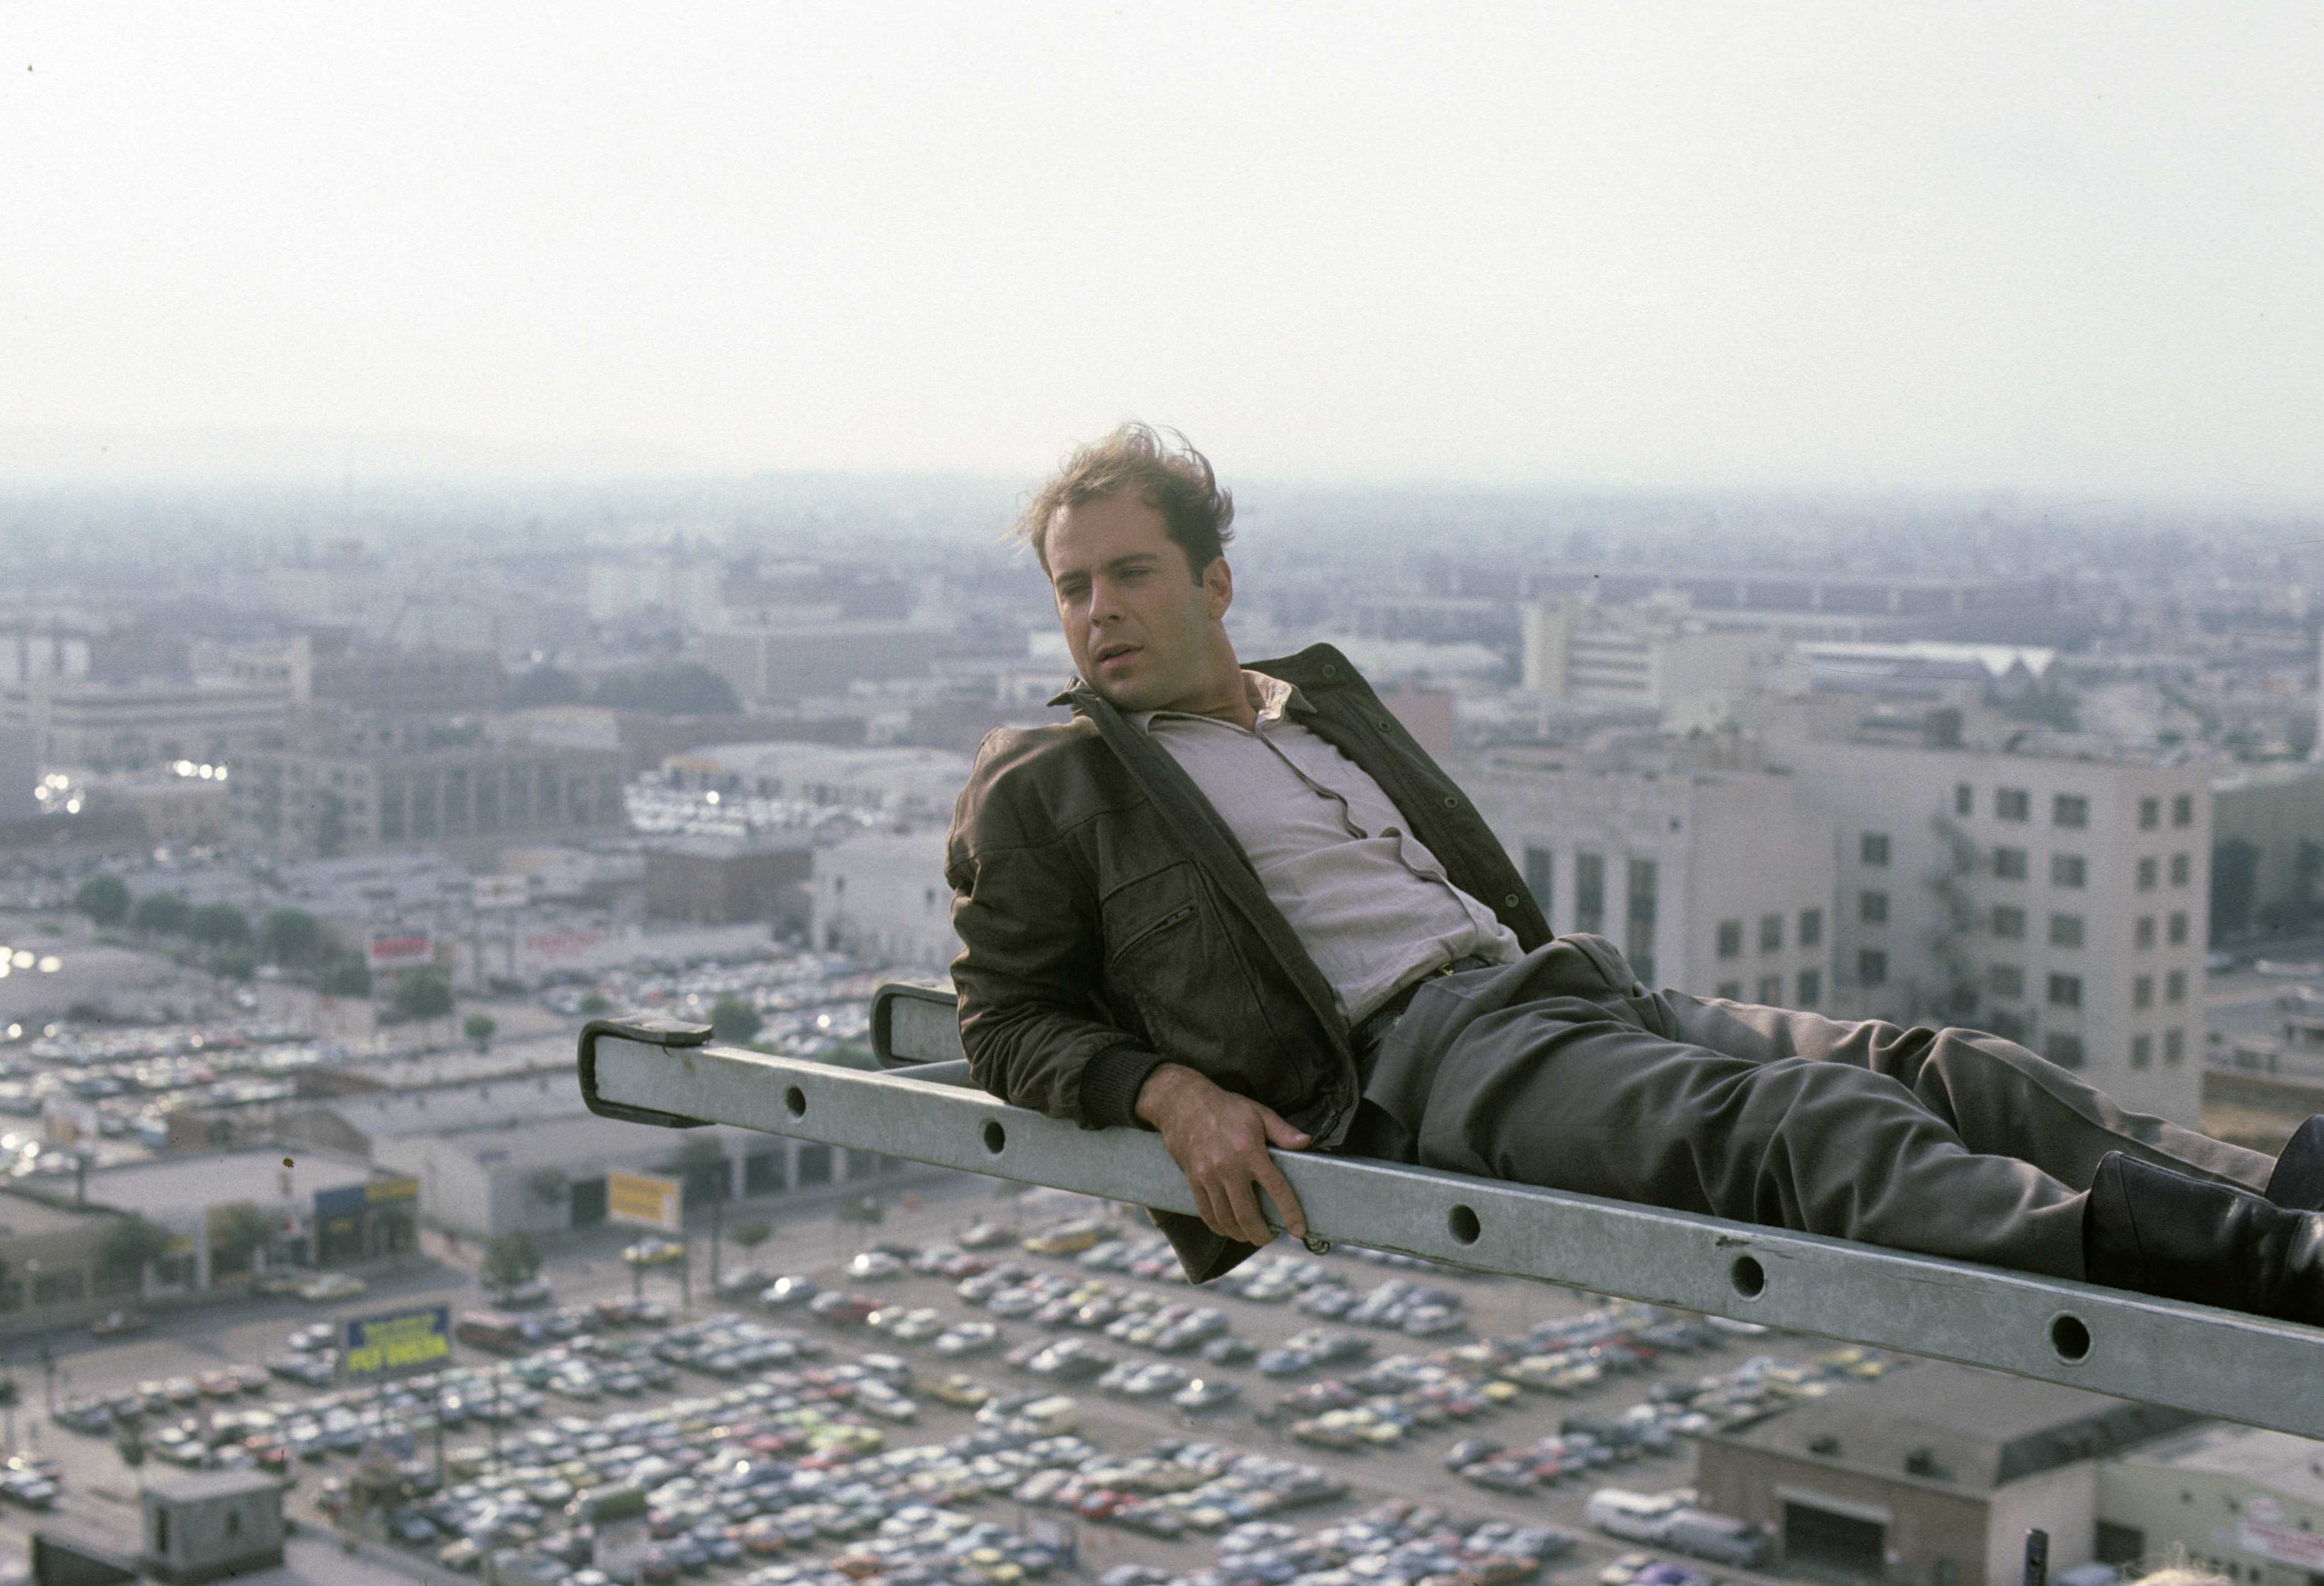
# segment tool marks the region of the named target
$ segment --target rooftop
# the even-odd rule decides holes
[[[368,1164],[309,1148],[286,1154],[276,1148],[160,1159],[89,1171],[86,1185],[91,1203],[151,1215],[189,1212],[236,1201],[277,1204],[288,1198],[303,1199],[318,1191],[364,1185],[374,1176]]]
[[[504,1075],[469,1083],[395,1091],[358,1093],[329,1100],[323,1104],[350,1128],[376,1140],[416,1134],[438,1134],[486,1126],[508,1126],[586,1113],[575,1076],[572,1037],[558,1039],[559,1066],[521,1076]]]
[[[2283,1433],[2221,1424],[2208,1424],[2178,1437],[2142,1449],[2129,1458],[2133,1462],[2238,1479],[2290,1498],[2324,1506],[2324,1449],[2316,1441]]]
[[[1718,1440],[1890,1480],[1918,1479],[1958,1488],[1988,1489],[2075,1462],[2103,1455],[2187,1426],[2195,1417],[2179,1412],[1978,1369],[1926,1361],[1794,1406],[1789,1412]]]

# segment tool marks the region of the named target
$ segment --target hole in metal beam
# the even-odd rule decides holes
[[[2080,1318],[2070,1313],[2061,1313],[2052,1320],[2050,1326],[2050,1341],[2059,1359],[2065,1363],[2080,1363],[2089,1356],[2093,1342],[2088,1325]]]
[[[993,1156],[1000,1156],[1006,1147],[1006,1132],[1001,1123],[995,1120],[988,1120],[982,1124],[982,1136],[983,1147],[987,1153]]]
[[[1480,1222],[1475,1211],[1466,1204],[1454,1204],[1447,1214],[1447,1229],[1452,1237],[1459,1243],[1465,1246],[1474,1244],[1481,1235]]]
[[[1748,1255],[1736,1257],[1730,1265],[1729,1277],[1732,1289],[1743,1299],[1756,1299],[1764,1293],[1766,1282],[1765,1268],[1757,1259]]]
[[[786,1088],[783,1098],[783,1104],[788,1114],[794,1119],[803,1118],[807,1111],[807,1101],[804,1092],[800,1087],[795,1085]]]

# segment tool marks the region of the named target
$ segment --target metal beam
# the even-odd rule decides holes
[[[1956,1361],[2303,1435],[2324,1436],[2324,1331],[2103,1288],[1690,1214],[1356,1158],[1276,1153],[1316,1236],[1817,1335]],[[713,1121],[1191,1213],[1191,1192],[1154,1134],[1129,1130],[1093,1131],[1008,1105],[968,1085],[960,1069],[871,1073],[706,1044],[699,1029],[643,1030],[599,1023],[583,1035],[582,1086],[593,1111],[646,1122]]]

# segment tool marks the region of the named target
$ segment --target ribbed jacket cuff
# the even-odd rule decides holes
[[[1132,1043],[1110,1047],[1088,1061],[1082,1072],[1079,1092],[1080,1107],[1084,1121],[1094,1127],[1141,1127],[1134,1111],[1137,1095],[1152,1070],[1165,1060],[1161,1055]]]

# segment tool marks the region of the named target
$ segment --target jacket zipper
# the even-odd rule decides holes
[[[1142,930],[1116,948],[1111,955],[1113,959],[1118,960],[1154,935],[1189,917],[1194,911],[1192,905],[1183,907]]]

